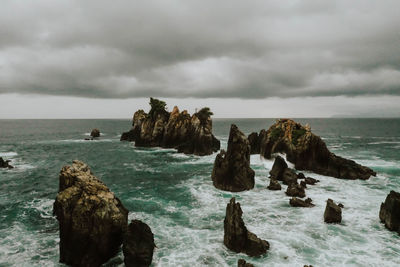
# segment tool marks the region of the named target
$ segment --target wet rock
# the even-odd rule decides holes
[[[332,199],[328,199],[324,214],[324,221],[327,223],[340,223],[342,219],[342,211],[340,207],[336,204],[334,203]]]
[[[12,161],[8,160],[4,160],[1,156],[0,158],[0,168],[6,168],[10,169],[14,168],[13,166],[8,163]]]
[[[270,179],[270,183],[268,187],[266,187],[270,190],[281,190],[281,186],[279,182],[276,179],[272,178]]]
[[[391,231],[395,231],[399,233],[400,235],[400,193],[394,191],[390,191],[390,192],[387,196],[384,203],[381,204],[379,215],[380,221],[384,223],[386,228],[390,230]]]
[[[305,181],[301,181],[300,184],[301,187],[305,189],[307,188],[307,186]]]
[[[80,161],[75,160],[72,165],[63,167],[60,173],[59,180],[59,190],[53,208],[53,212],[56,216],[59,223],[60,237],[60,262],[74,266],[99,266],[107,261],[117,253],[122,243],[123,233],[126,229],[128,212],[117,197],[112,193],[106,185],[93,175],[88,165]]]
[[[152,261],[153,253],[155,246],[153,233],[148,225],[144,223],[139,220],[132,220],[128,227],[127,231],[124,236],[123,241],[123,248],[124,260],[125,266],[129,267],[142,266],[150,266]]]
[[[304,188],[300,185],[296,183],[291,183],[293,184],[289,184],[287,189],[286,191],[286,195],[294,197],[298,197],[302,198],[306,196]]]
[[[312,199],[310,198],[305,199],[307,200],[302,200],[298,198],[294,197],[292,197],[289,202],[289,204],[293,207],[313,207],[316,205],[312,204]]]
[[[250,150],[250,154],[259,154],[260,152],[260,140],[259,136],[257,132],[253,132],[248,136],[249,144],[251,149]]]
[[[96,138],[100,137],[100,130],[95,128],[94,130],[93,128],[90,135],[92,138]]]
[[[305,183],[310,185],[314,185],[319,182],[321,181],[318,180],[310,177],[306,177],[304,181],[305,181]]]
[[[270,159],[274,153],[285,153],[288,161],[294,164],[297,170],[309,170],[319,174],[346,179],[362,179],[364,180],[376,175],[374,171],[351,160],[345,159],[334,154],[329,151],[324,141],[318,136],[312,133],[308,125],[304,126],[289,119],[280,119],[268,129],[267,133],[260,143],[260,154],[265,158]]]
[[[271,176],[272,177],[278,180],[282,181],[283,179],[282,174],[283,176],[283,172],[288,168],[288,166],[286,162],[281,156],[277,156],[275,159],[273,166],[270,172],[269,172]]]
[[[259,238],[254,234],[247,230],[242,218],[242,211],[239,203],[235,203],[235,198],[232,198],[228,204],[226,208],[226,215],[224,221],[224,243],[227,248],[233,251],[238,253],[242,252],[250,256],[259,256],[265,254],[269,248],[269,243],[266,241]]]
[[[303,173],[298,173],[297,178],[298,179],[305,179],[306,178],[304,174]]]
[[[254,267],[254,265],[245,261],[244,259],[239,259],[238,261],[238,265],[236,266],[241,267]]]
[[[216,157],[212,173],[212,180],[215,187],[219,189],[234,192],[236,192],[253,189],[254,185],[254,180],[255,172],[250,167],[250,146],[247,137],[240,131],[236,125],[232,124],[231,126],[228,143],[228,147],[226,152],[222,150]]]
[[[297,175],[293,169],[287,168],[283,171],[283,174],[281,175],[283,183],[286,185],[291,185],[289,184],[297,183]]]

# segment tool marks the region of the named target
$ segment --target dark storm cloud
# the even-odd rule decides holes
[[[367,94],[400,94],[400,18],[397,13],[400,8],[399,1],[320,1],[316,0],[300,1],[92,1],[54,1],[50,0],[28,1],[5,0],[0,11],[0,93],[25,93],[80,96],[99,98],[115,98],[155,96],[164,97],[229,97],[248,98],[310,96],[360,95]]]

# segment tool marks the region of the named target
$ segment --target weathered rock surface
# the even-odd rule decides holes
[[[216,157],[212,173],[212,180],[215,187],[219,189],[234,192],[236,192],[253,189],[255,183],[254,179],[255,173],[250,167],[250,146],[247,137],[240,131],[236,125],[232,124],[230,131],[227,151],[222,150]]]
[[[274,162],[273,166],[270,172],[270,176],[278,180],[282,181],[283,179],[282,174],[283,176],[283,172],[288,168],[288,166],[286,162],[282,157],[278,155],[275,159]]]
[[[324,214],[324,221],[327,223],[340,223],[342,219],[342,212],[341,207],[334,203],[332,199],[328,199]]]
[[[400,193],[393,191],[391,191],[386,198],[384,203],[381,204],[379,215],[380,220],[385,224],[385,227],[391,231],[397,231],[400,235]]]
[[[310,185],[314,185],[319,182],[321,181],[318,180],[310,177],[306,177],[304,180],[305,183]]]
[[[1,156],[0,158],[0,168],[6,168],[10,169],[14,168],[13,166],[8,163],[12,161],[8,160],[4,160]]]
[[[254,267],[254,265],[245,261],[244,259],[239,259],[238,261],[238,265],[236,266],[241,267]]]
[[[294,197],[292,197],[289,202],[289,204],[293,207],[313,207],[316,205],[312,204],[312,199],[310,198],[305,199],[307,200],[302,200],[298,198]]]
[[[150,266],[152,261],[153,253],[155,246],[153,233],[148,225],[138,220],[132,220],[128,227],[127,231],[124,236],[123,241],[123,248],[124,260],[125,266],[129,267],[142,266]]]
[[[100,137],[100,130],[95,128],[94,130],[93,128],[90,135],[92,138],[96,138]]]
[[[345,159],[334,154],[329,151],[324,141],[318,136],[312,133],[308,125],[304,126],[289,119],[280,119],[270,127],[260,142],[260,153],[264,158],[271,159],[273,153],[285,153],[288,161],[294,164],[297,170],[309,170],[319,174],[346,179],[362,179],[364,180],[376,175],[374,171],[351,160]]]
[[[122,243],[123,233],[126,229],[128,212],[117,197],[116,198],[106,185],[93,175],[88,165],[80,161],[75,160],[72,165],[63,167],[60,173],[59,180],[59,192],[54,203],[53,212],[56,216],[59,223],[60,237],[60,262],[75,266],[99,266],[107,261],[117,253]]]
[[[298,197],[302,198],[306,196],[305,193],[305,191],[303,187],[297,183],[292,183],[287,186],[286,194],[287,196]]]
[[[227,248],[233,251],[238,253],[242,252],[250,256],[259,256],[266,253],[269,248],[269,243],[266,241],[259,238],[254,234],[247,230],[242,218],[242,211],[239,203],[235,203],[235,198],[232,198],[228,204],[226,208],[226,215],[224,221],[224,243]]]
[[[277,182],[279,181],[273,178],[271,178],[270,181],[270,183],[268,187],[266,187],[270,190],[281,190],[281,186],[279,182]]]
[[[168,112],[163,109],[151,110],[148,114],[141,110],[136,111],[133,117],[133,126],[131,130],[121,135],[121,141],[134,141],[136,146],[149,147],[153,147],[157,146],[165,148],[175,148],[180,152],[187,154],[193,154],[202,156],[212,154],[220,149],[220,142],[212,133],[212,126],[211,113],[207,107],[203,109],[191,116],[186,110],[180,112],[176,105],[171,113]]]

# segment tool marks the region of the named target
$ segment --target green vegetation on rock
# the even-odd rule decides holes
[[[203,108],[199,111],[196,114],[196,115],[199,119],[202,124],[205,124],[206,123],[208,118],[213,115],[213,112],[211,112],[209,107],[205,107]]]
[[[274,141],[278,140],[280,136],[281,137],[282,136],[284,132],[283,131],[281,128],[275,128],[271,131],[270,136],[271,140]]]
[[[167,112],[166,111],[166,102],[162,101],[161,100],[150,97],[150,103],[151,109],[149,113],[149,116],[153,118],[158,114]]]
[[[293,130],[292,135],[292,143],[295,145],[297,145],[298,141],[298,139],[306,133],[306,130],[302,128],[300,129]]]

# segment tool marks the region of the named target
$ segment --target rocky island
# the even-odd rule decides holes
[[[203,108],[191,116],[186,110],[180,112],[176,105],[171,112],[166,111],[166,102],[157,99],[150,98],[151,111],[147,113],[142,110],[136,111],[133,117],[132,130],[125,132],[121,135],[121,141],[126,141],[135,142],[135,146],[146,147],[152,147],[175,148],[182,153],[200,155],[200,156],[212,154],[220,149],[220,142],[212,133],[212,124],[211,115],[213,115],[209,108]]]

